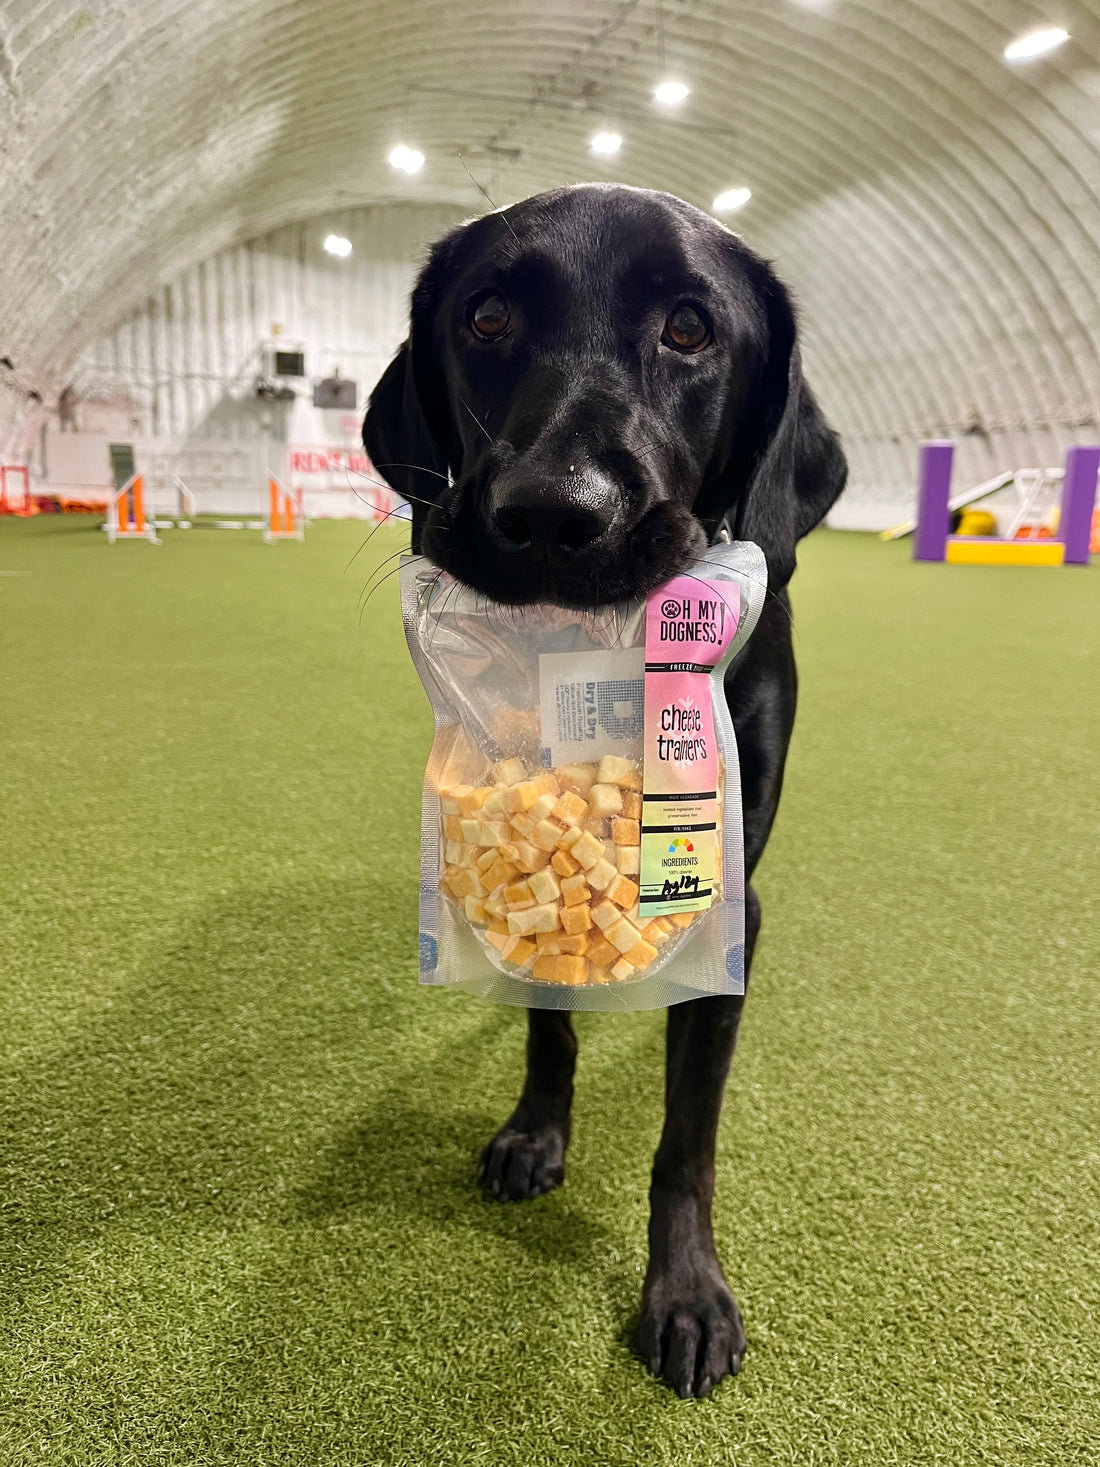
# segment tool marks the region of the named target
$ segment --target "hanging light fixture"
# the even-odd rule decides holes
[[[421,169],[425,161],[423,153],[404,144],[399,144],[388,154],[388,162],[393,168],[413,175]]]
[[[654,100],[663,105],[676,105],[685,100],[690,94],[690,88],[678,81],[665,81],[656,87],[653,94]]]
[[[1069,37],[1069,32],[1059,27],[1036,29],[1020,37],[1006,46],[1003,54],[1005,59],[1011,61],[1034,59],[1051,52],[1061,46]]]
[[[738,210],[748,203],[752,196],[751,190],[746,187],[737,187],[719,193],[713,200],[712,208],[717,212],[730,212]]]

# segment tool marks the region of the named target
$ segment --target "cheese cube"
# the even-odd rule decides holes
[[[563,902],[566,907],[587,903],[590,895],[588,884],[582,874],[578,874],[571,877],[563,878],[560,883],[561,894]]]
[[[562,827],[550,819],[543,819],[530,833],[530,839],[532,844],[549,853],[555,849],[557,842],[562,833]]]
[[[444,837],[449,840],[464,841],[465,837],[462,830],[462,819],[456,814],[445,814],[443,822]]]
[[[622,813],[625,818],[640,820],[642,815],[643,803],[641,793],[633,790],[624,790],[622,794]]]
[[[446,865],[456,865],[463,864],[460,858],[464,849],[464,843],[458,841],[448,840],[444,842],[444,860]]]
[[[589,807],[593,818],[599,818],[621,814],[622,802],[621,792],[617,785],[607,783],[595,783],[589,793]]]
[[[640,903],[636,901],[633,906],[625,911],[624,915],[640,929],[644,924],[640,915]]]
[[[636,768],[632,761],[613,755],[604,755],[599,764],[597,774],[597,783],[607,785],[620,785],[630,782],[636,773]]]
[[[579,840],[584,832],[581,826],[574,826],[566,829],[560,837],[557,843],[558,850],[568,850],[571,854],[573,845]]]
[[[642,941],[640,932],[629,920],[624,917],[611,926],[607,928],[605,933],[607,940],[611,943],[624,955]]]
[[[474,896],[466,896],[464,905],[467,921],[481,925],[486,924],[489,919],[483,901]]]
[[[587,931],[592,927],[591,909],[587,903],[563,907],[560,914],[562,928],[568,935],[577,935]]]
[[[513,831],[524,837],[528,836],[535,823],[525,811],[518,811],[510,816],[510,824]]]
[[[635,968],[624,958],[619,958],[611,968],[611,972],[614,978],[620,981],[635,977]]]
[[[500,760],[494,767],[492,772],[495,782],[499,785],[512,786],[524,779],[526,771],[524,760],[517,758]]]
[[[439,798],[441,811],[444,815],[451,814],[458,814],[459,808],[457,799],[451,790],[445,789],[440,789],[439,794]]]
[[[580,870],[579,865],[565,850],[557,850],[551,859],[550,864],[555,872],[560,876],[567,877],[574,875]]]
[[[494,930],[493,924],[491,924],[484,935],[487,942],[503,954],[504,949],[519,940],[507,934]]]
[[[527,812],[530,819],[536,824],[550,816],[557,803],[557,799],[552,794],[543,794],[538,796]]]
[[[535,787],[539,795],[552,795],[555,801],[561,792],[556,778],[550,771],[543,771],[533,777],[531,782]]]
[[[459,843],[460,856],[457,863],[461,866],[476,866],[480,848],[474,845],[465,843]]]
[[[674,927],[683,928],[690,926],[694,919],[695,914],[691,912],[671,914],[669,918]]]
[[[502,896],[506,906],[511,910],[519,910],[528,908],[536,905],[536,898],[528,882],[524,880],[505,886]]]
[[[642,929],[642,937],[653,946],[658,949],[668,941],[668,933],[654,920]]]
[[[503,802],[504,788],[499,786],[491,789],[482,806],[482,814],[505,818],[507,813]]]
[[[641,771],[635,768],[629,775],[623,776],[619,782],[624,792],[624,797],[626,791],[641,792],[643,788],[643,781]]]
[[[617,857],[617,867],[620,873],[626,875],[637,876],[640,872],[640,847],[636,846],[620,847]]]
[[[610,970],[605,967],[594,967],[589,957],[589,968],[587,982],[589,985],[594,984],[605,984],[612,980],[612,976]]]
[[[481,836],[479,841],[481,845],[498,847],[510,842],[513,838],[509,825],[502,821],[482,820],[481,825]]]
[[[540,933],[536,935],[536,944],[540,951],[552,952],[557,955],[581,956],[587,950],[588,940],[584,934],[571,935],[558,931],[551,933]]]
[[[660,928],[666,935],[671,933],[674,929],[673,924],[670,919],[662,916],[653,919],[653,924]]]
[[[570,853],[583,869],[588,870],[604,857],[603,843],[590,833],[586,832],[570,846]]]
[[[603,937],[590,938],[587,954],[590,963],[599,968],[608,968],[621,957],[617,949]]]
[[[609,888],[612,883],[624,879],[620,877],[614,865],[605,858],[601,857],[586,873],[586,878],[589,885],[593,890],[602,891]]]
[[[517,867],[499,856],[494,863],[485,873],[483,878],[487,886],[491,889],[501,886],[508,885],[517,880],[520,874]]]
[[[530,873],[543,869],[549,862],[549,855],[528,841],[519,841],[511,848],[515,853],[511,858],[521,872]]]
[[[482,787],[456,786],[452,792],[457,801],[459,814],[463,816],[470,816],[475,814],[482,808],[490,791],[490,787]]]
[[[488,925],[488,932],[508,936],[508,929],[506,920],[498,918],[493,918]]]
[[[638,846],[640,842],[640,825],[638,819],[614,818],[611,822],[611,837],[618,846]]]
[[[531,781],[522,781],[514,784],[506,790],[503,796],[504,809],[510,814],[514,814],[527,811],[539,796],[539,792]]]
[[[487,872],[496,862],[498,858],[498,850],[494,846],[483,850],[476,857],[474,863],[479,871],[483,873]]]
[[[591,912],[594,923],[605,932],[622,918],[622,911],[605,898],[592,908]]]
[[[537,950],[535,944],[527,938],[521,937],[510,940],[510,945],[503,951],[503,955],[510,961],[521,967],[529,967],[536,958]]]
[[[520,916],[533,918],[533,926],[527,930],[537,932],[554,931],[559,927],[559,909],[557,905],[552,903],[546,903],[519,914]],[[509,923],[511,924],[512,914],[509,914]]]
[[[536,957],[533,967],[534,976],[537,980],[555,982],[555,965],[558,958],[549,954],[543,954]]]
[[[596,779],[596,766],[592,764],[569,764],[560,767],[556,772],[559,782],[563,789],[573,790],[584,798]]]
[[[562,956],[555,959],[555,981],[562,983],[576,986],[582,984],[586,981],[588,969],[588,961],[582,956]]]
[[[587,817],[588,811],[588,806],[585,800],[573,791],[567,791],[559,797],[550,812],[552,816],[564,826],[577,824]]]
[[[481,839],[483,820],[474,816],[460,818],[461,839],[465,842],[480,845],[488,843]]]
[[[559,879],[555,872],[548,867],[538,872],[531,874],[528,879],[530,888],[539,903],[557,902],[561,896],[561,889]]]
[[[657,956],[657,948],[643,939],[624,953],[625,960],[634,967],[639,969],[648,966]]]
[[[472,868],[451,868],[454,874],[449,874],[449,885],[456,898],[462,900],[469,896],[478,897],[484,896],[486,888],[479,874]]]
[[[639,893],[639,888],[637,884],[624,875],[616,874],[615,878],[606,888],[606,897],[620,907],[626,909],[634,906],[638,899]]]

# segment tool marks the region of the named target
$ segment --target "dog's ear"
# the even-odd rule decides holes
[[[363,444],[373,465],[413,507],[414,540],[427,508],[422,501],[434,501],[446,486],[448,469],[457,469],[460,451],[442,374],[432,340],[437,282],[460,232],[456,230],[435,245],[412,293],[409,334],[372,391],[362,429]]]
[[[718,478],[709,485],[705,504],[697,513],[711,525],[727,514],[734,538],[754,541],[767,558],[769,587],[774,590],[787,583],[796,566],[796,542],[822,521],[844,487],[848,467],[836,433],[829,427],[807,383],[803,380],[795,314],[786,291],[763,261],[754,261],[757,291],[766,312],[767,332],[763,373],[752,396],[747,435],[744,424],[731,424],[734,440]]]

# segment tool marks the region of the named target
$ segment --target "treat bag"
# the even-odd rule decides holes
[[[424,780],[419,952],[422,983],[458,986],[479,996],[529,1007],[636,1010],[744,989],[744,867],[741,795],[735,737],[724,694],[723,675],[744,647],[759,615],[766,589],[766,565],[759,547],[743,542],[710,547],[704,560],[639,601],[581,611],[541,603],[519,607],[494,604],[418,556],[405,557],[400,571],[404,628],[414,663],[433,707],[436,731]]]

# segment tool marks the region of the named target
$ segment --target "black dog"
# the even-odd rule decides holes
[[[771,593],[750,643],[728,672],[726,690],[740,750],[747,873],[760,859],[776,812],[797,698],[786,583],[795,569],[796,542],[821,520],[844,486],[846,467],[841,449],[802,379],[792,305],[768,265],[710,217],[672,195],[617,186],[587,185],[552,191],[455,229],[435,246],[413,292],[410,334],[372,394],[362,436],[372,461],[414,506],[413,544],[454,575],[496,600],[513,603],[544,599],[579,607],[638,597],[693,563],[719,533],[757,542],[767,557]],[[715,1252],[711,1224],[716,1129],[744,1000],[730,997],[701,999],[669,1009],[667,1037],[666,1117],[652,1175],[649,1262],[636,1338],[645,1360],[683,1396],[702,1395],[739,1367],[746,1345],[741,1319]],[[535,1196],[563,1182],[577,1045],[568,1014],[534,1009],[528,1013],[527,1079],[516,1110],[482,1154],[483,1185],[506,1200]],[[760,925],[760,901],[747,889],[746,969]]]

